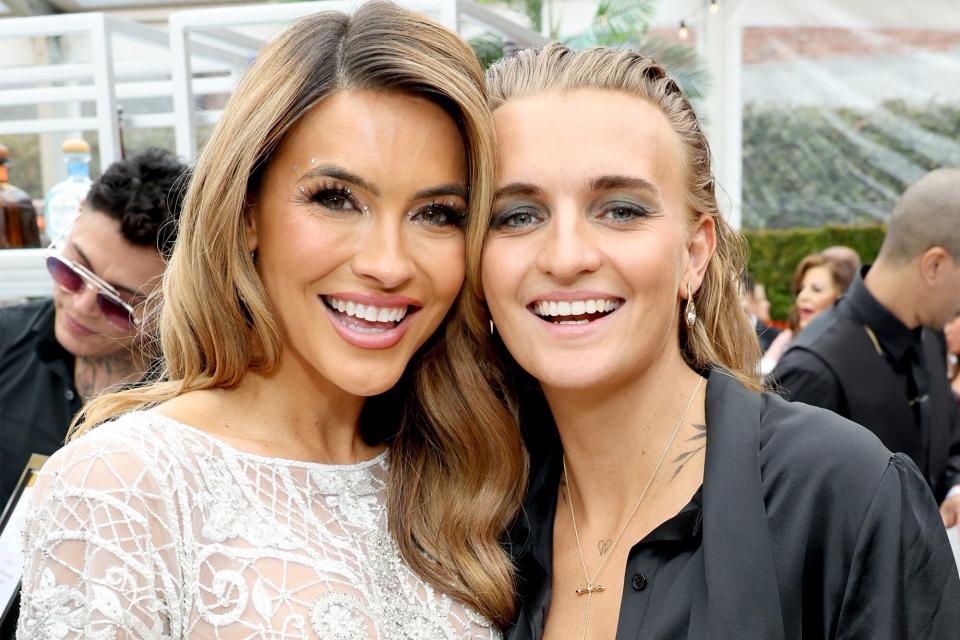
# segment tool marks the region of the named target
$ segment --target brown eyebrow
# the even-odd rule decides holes
[[[507,196],[541,196],[544,194],[543,190],[535,185],[528,183],[511,183],[497,190],[495,194],[495,200]]]
[[[593,191],[601,191],[615,189],[636,189],[649,191],[656,195],[659,193],[658,189],[651,183],[643,178],[618,175],[608,175],[595,178],[590,181],[590,189]]]
[[[380,191],[373,185],[369,183],[360,177],[342,168],[332,164],[323,164],[312,169],[301,176],[301,180],[317,177],[328,177],[338,179],[350,183],[367,191],[376,196],[380,196]]]
[[[467,189],[463,184],[450,183],[416,192],[414,199],[428,199],[446,196],[458,196],[466,200],[467,198]]]
[[[140,298],[146,297],[145,294],[116,283],[104,280],[102,281],[106,282],[115,289],[126,293],[133,297]],[[71,246],[79,255],[85,266],[92,272],[99,276],[94,270],[91,262],[89,259],[79,246],[75,242],[71,242]]]
[[[310,170],[302,176],[300,180],[317,177],[330,177],[350,183],[367,191],[376,196],[380,196],[380,190],[374,185],[368,182],[359,176],[333,164],[323,164]],[[419,191],[413,195],[415,199],[425,199],[446,196],[457,196],[467,199],[467,189],[463,184],[450,183]]]

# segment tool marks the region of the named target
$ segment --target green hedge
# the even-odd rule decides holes
[[[764,284],[771,303],[771,316],[775,319],[784,320],[793,301],[790,284],[796,266],[803,257],[834,245],[847,245],[858,251],[863,262],[867,264],[873,262],[881,246],[885,233],[885,227],[881,225],[871,226],[828,226],[812,229],[785,229],[746,230],[742,232],[750,246],[749,271],[755,282]]]

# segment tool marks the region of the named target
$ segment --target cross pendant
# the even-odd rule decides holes
[[[599,593],[605,590],[605,587],[602,585],[595,585],[588,583],[585,587],[581,587],[576,589],[576,595],[590,595],[595,592]]]

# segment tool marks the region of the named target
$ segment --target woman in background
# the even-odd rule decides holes
[[[182,230],[164,279],[160,329],[166,369],[161,382],[98,399],[82,415],[75,438],[46,464],[36,486],[34,508],[27,530],[20,638],[233,638],[495,638],[515,611],[511,563],[498,538],[518,508],[525,470],[519,434],[485,381],[469,326],[456,302],[462,286],[466,244],[481,242],[493,178],[492,135],[480,66],[469,47],[453,32],[389,3],[369,3],[352,15],[318,13],[296,23],[262,51],[236,91],[196,165],[181,217]]]
[[[759,392],[757,339],[739,302],[736,275],[744,269],[744,242],[718,213],[708,145],[690,103],[658,64],[635,52],[602,48],[577,51],[555,44],[498,62],[487,72],[499,152],[497,189],[479,274],[483,288],[471,287],[476,325],[490,318],[497,338],[488,346],[492,372],[503,377],[502,392],[520,418],[531,459],[531,480],[524,510],[508,538],[519,570],[520,615],[509,637],[518,639],[705,638],[765,639],[856,638],[888,639],[953,637],[960,626],[960,582],[938,511],[922,477],[907,456],[889,453],[870,432],[831,413]]]
[[[788,329],[780,333],[765,353],[761,361],[761,374],[766,375],[773,371],[779,359],[789,346],[796,334],[803,329],[816,317],[832,305],[848,288],[854,275],[844,264],[822,254],[812,254],[803,258],[797,265],[791,284],[791,289],[795,297],[795,303],[788,312]]]

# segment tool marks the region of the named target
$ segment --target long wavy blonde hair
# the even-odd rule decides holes
[[[234,387],[251,370],[269,372],[277,366],[283,344],[269,301],[246,248],[244,222],[268,161],[287,131],[310,109],[336,91],[371,89],[398,91],[423,97],[443,107],[459,126],[468,157],[470,188],[466,243],[481,246],[495,181],[492,125],[483,85],[483,71],[470,48],[455,34],[428,19],[384,1],[361,6],[352,16],[330,11],[301,19],[263,49],[233,95],[195,167],[183,207],[179,237],[163,280],[158,327],[163,368],[157,381],[96,399],[74,420],[71,437],[124,412],[151,407],[191,390]],[[392,534],[407,565],[434,586],[499,623],[506,624],[515,614],[513,568],[498,539],[519,508],[527,468],[518,432],[481,368],[478,346],[486,326],[467,312],[472,302],[460,297],[440,329],[417,353],[397,387],[366,402],[360,426],[389,420],[389,432],[376,434],[391,443],[388,515]]]
[[[760,382],[757,367],[760,355],[756,334],[741,306],[737,282],[746,264],[747,246],[742,236],[725,221],[718,208],[709,145],[701,129],[696,113],[676,82],[651,58],[630,50],[600,47],[575,51],[561,44],[553,43],[542,48],[523,50],[513,57],[496,63],[486,72],[491,109],[495,110],[510,99],[568,90],[587,89],[613,90],[642,98],[662,111],[680,142],[683,152],[687,208],[692,221],[708,215],[713,218],[716,230],[716,251],[709,264],[703,282],[693,296],[699,320],[691,331],[683,320],[683,304],[677,319],[680,346],[686,361],[692,368],[703,371],[715,367],[723,368],[751,389],[760,390]],[[471,292],[478,297],[481,291],[477,288]],[[479,269],[474,261],[471,268]]]

